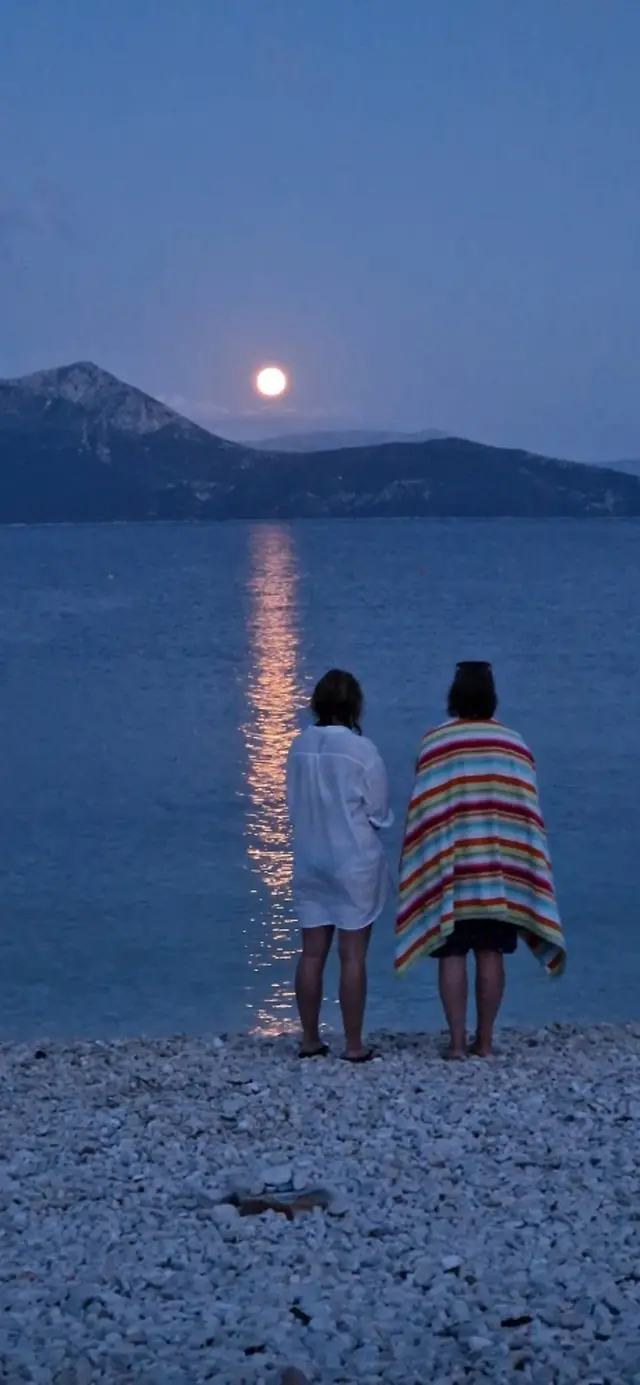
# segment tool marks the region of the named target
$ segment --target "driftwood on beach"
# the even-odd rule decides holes
[[[566,1026],[501,1037],[496,1061],[442,1064],[436,1037],[377,1035],[379,1059],[357,1070],[334,1059],[300,1065],[293,1039],[192,1039],[0,1046],[0,1238],[0,1380],[54,1380],[74,1385],[106,1385],[116,1378],[157,1385],[216,1377],[216,1385],[280,1378],[287,1385],[334,1379],[405,1385],[432,1379],[522,1381],[633,1380],[640,1338],[640,1183],[636,1153],[640,1116],[640,1026],[579,1028]]]

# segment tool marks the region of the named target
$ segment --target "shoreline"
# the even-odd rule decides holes
[[[187,1049],[210,1050],[213,1055],[237,1056],[242,1050],[272,1052],[278,1058],[297,1059],[299,1028],[293,1025],[277,1034],[267,1034],[247,1028],[221,1031],[209,1030],[87,1035],[79,1034],[61,1035],[43,1030],[27,1037],[0,1034],[0,1062],[20,1052],[26,1055],[42,1049],[47,1055],[99,1052],[106,1049],[121,1052],[138,1047],[151,1051]],[[496,1027],[494,1062],[515,1056],[521,1048],[581,1038],[590,1042],[599,1036],[605,1042],[619,1042],[625,1045],[637,1039],[640,1052],[640,1019],[623,1021],[585,1021],[565,1020],[526,1024],[514,1023]],[[413,1048],[429,1061],[437,1059],[447,1036],[444,1019],[439,1029],[392,1029],[385,1027],[364,1030],[365,1042],[375,1048],[377,1060]],[[320,1034],[330,1047],[329,1062],[340,1055],[343,1045],[341,1029],[323,1023]]]
[[[0,1036],[0,1079],[7,1075],[3,1069],[20,1059],[41,1062],[48,1058],[88,1060],[109,1053],[125,1062],[127,1057],[163,1058],[192,1055],[198,1061],[207,1054],[217,1063],[223,1056],[232,1062],[257,1054],[261,1063],[271,1057],[278,1062],[291,1062],[293,1071],[299,1071],[299,1029],[291,1028],[275,1035],[266,1035],[251,1029],[187,1032],[149,1033],[126,1033],[122,1035],[74,1036],[47,1035],[45,1031],[29,1037]],[[637,1043],[640,1055],[640,1020],[636,1021],[600,1021],[596,1022],[552,1021],[548,1024],[508,1025],[496,1029],[495,1052],[488,1062],[499,1065],[526,1057],[528,1051],[541,1046],[560,1051],[563,1044],[620,1044],[626,1051]],[[374,1049],[375,1059],[372,1066],[375,1072],[389,1058],[411,1053],[428,1062],[440,1062],[447,1039],[445,1023],[438,1029],[364,1029],[364,1042]],[[322,1025],[321,1036],[331,1049],[327,1059],[314,1061],[307,1066],[331,1068],[345,1049],[341,1029]],[[479,1062],[470,1054],[468,1061]]]
[[[640,1168],[636,1156],[640,1119],[640,1025],[560,1025],[499,1033],[497,1060],[449,1064],[439,1058],[440,1035],[372,1033],[381,1059],[355,1069],[336,1059],[299,1063],[295,1037],[228,1036],[0,1043],[3,1142],[0,1154],[0,1380],[73,1385],[126,1381],[128,1385],[275,1385],[286,1366],[298,1366],[311,1382],[411,1385],[528,1381],[541,1385],[610,1379],[621,1385],[640,1379]],[[246,1217],[237,1206],[244,1198],[255,1204]]]

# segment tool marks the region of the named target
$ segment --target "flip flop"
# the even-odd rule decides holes
[[[376,1055],[374,1049],[369,1049],[363,1054],[357,1057],[350,1057],[346,1054],[342,1055],[342,1061],[356,1065],[366,1063],[373,1060]]]
[[[309,1060],[319,1058],[326,1058],[329,1054],[330,1050],[328,1044],[322,1044],[320,1047],[309,1052],[302,1050],[299,1051],[298,1056],[300,1060]]]

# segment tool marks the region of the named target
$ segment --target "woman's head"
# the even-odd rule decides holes
[[[343,725],[360,735],[361,731],[360,723],[364,704],[363,694],[359,683],[353,675],[341,670],[333,669],[326,673],[316,686],[311,701],[311,711],[318,726]]]
[[[498,703],[496,689],[491,664],[484,662],[465,661],[458,664],[448,697],[448,716],[463,720],[490,720],[494,717]]]

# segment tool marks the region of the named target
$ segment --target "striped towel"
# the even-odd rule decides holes
[[[566,949],[558,913],[545,830],[539,804],[534,759],[520,736],[495,721],[452,721],[428,733],[422,743],[412,798],[409,806],[400,867],[400,895],[396,929],[396,970],[401,973],[418,957],[430,955],[446,941],[458,921],[485,918],[513,923],[549,975],[559,975],[565,967]]]

